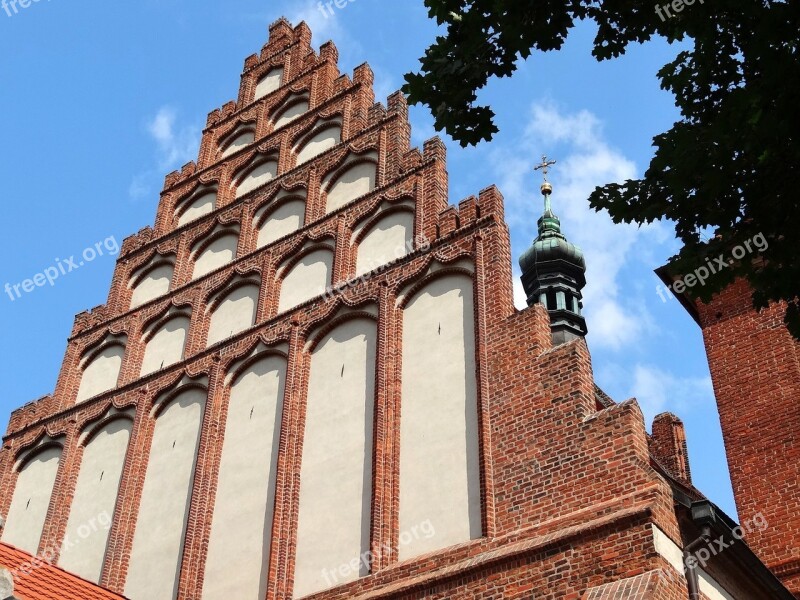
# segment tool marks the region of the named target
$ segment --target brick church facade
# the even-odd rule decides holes
[[[314,52],[308,27],[278,20],[262,52],[246,59],[238,99],[209,114],[197,161],[167,176],[154,223],[123,242],[106,304],[77,316],[54,393],[13,412],[0,454],[0,566],[13,571],[17,598],[34,598],[38,578],[69,572],[102,597],[160,600],[411,598],[430,599],[793,598],[798,582],[797,416],[786,411],[784,437],[793,436],[784,456],[750,458],[750,431],[736,429],[736,387],[758,388],[758,377],[739,382],[723,352],[734,331],[711,323],[706,332],[742,523],[739,527],[692,486],[683,425],[673,414],[658,416],[649,435],[636,400],[614,403],[595,385],[580,310],[583,264],[579,250],[567,243],[549,206],[550,184],[535,253],[526,255],[537,274],[524,280],[530,306],[521,312],[513,307],[510,239],[500,192],[492,187],[450,206],[444,144],[436,138],[412,149],[407,104],[399,92],[376,104],[371,69],[363,64],[350,77],[339,73],[337,50],[330,41]],[[774,392],[797,401],[797,345],[787,338],[776,353],[779,375],[795,385]],[[747,486],[763,462],[788,463],[789,480]],[[2,564],[36,555],[46,558],[47,566]]]

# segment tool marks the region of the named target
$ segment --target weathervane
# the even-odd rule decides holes
[[[548,161],[546,155],[542,155],[542,163],[534,167],[534,171],[542,170],[543,174],[544,183],[548,183],[547,176],[549,169],[552,165],[556,164],[557,160],[552,160]]]
[[[551,166],[557,163],[556,159],[548,161],[546,155],[542,155],[542,162],[534,167],[534,171],[542,170],[544,181],[540,188],[544,197],[545,205],[545,213],[552,212],[550,196],[552,192],[552,186],[547,179],[547,175]]]

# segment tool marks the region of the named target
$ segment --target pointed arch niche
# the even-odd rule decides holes
[[[260,291],[260,283],[254,279],[231,281],[212,303],[209,333],[207,343],[208,347],[252,327],[255,323]]]
[[[310,107],[308,95],[295,95],[287,99],[275,113],[272,119],[274,126],[274,131],[287,125],[307,112]]]
[[[344,166],[326,177],[323,183],[323,189],[326,193],[326,213],[333,212],[354,200],[375,190],[377,181],[378,157],[377,152],[372,151],[363,155],[349,159]]]
[[[258,80],[256,87],[254,101],[264,97],[280,88],[283,82],[284,70],[282,67],[278,67],[271,70]]]
[[[333,269],[334,249],[326,245],[312,245],[306,253],[293,263],[289,263],[283,268],[288,269],[281,282],[278,313],[282,313],[315,297],[324,294],[330,285]]]
[[[273,179],[277,176],[278,168],[278,163],[276,157],[265,157],[256,157],[244,171],[235,178],[235,196],[237,199],[260,187]]]
[[[432,537],[419,536],[399,548],[399,559],[403,560],[481,537],[482,533],[476,364],[475,318],[473,279],[467,272],[453,272],[450,267],[400,301],[403,310],[400,448],[400,476],[399,523],[400,531],[410,531],[428,521],[435,533]],[[472,271],[472,265],[465,261],[462,268]]]
[[[383,266],[404,256],[414,250],[414,220],[413,203],[409,201],[397,206],[388,208],[366,222],[354,232],[358,244],[355,276],[358,276]]]
[[[329,570],[348,563],[370,550],[371,520],[373,432],[377,325],[374,319],[359,316],[342,322],[319,340],[311,352],[300,484],[299,513],[297,531],[294,598],[299,598],[367,575],[370,568],[362,563],[343,578],[337,573],[335,582],[326,575]]]
[[[342,126],[340,117],[335,119],[323,120],[316,124],[310,133],[301,139],[298,143],[295,151],[297,156],[296,165],[301,165],[317,156],[341,143]]]
[[[157,254],[152,260],[132,274],[130,286],[132,290],[131,304],[129,308],[133,309],[165,294],[170,290],[174,271],[174,256],[165,257]]]
[[[224,598],[259,599],[266,597],[272,525],[275,499],[277,462],[286,378],[287,361],[283,352],[263,350],[236,367],[230,375],[230,392],[222,453],[205,571],[202,599],[217,600]]]
[[[214,211],[216,208],[218,192],[215,188],[205,188],[196,192],[186,199],[178,204],[176,211],[179,227],[193,221]]]
[[[181,561],[201,427],[208,391],[200,383],[188,383],[156,404],[152,416],[156,419],[139,508],[124,594],[132,598],[174,598],[177,590]]]
[[[208,237],[195,245],[192,254],[194,258],[194,266],[191,279],[197,279],[233,261],[236,257],[239,239],[239,233],[237,229],[219,229]]]
[[[190,325],[190,316],[185,310],[173,308],[162,318],[149,326],[145,333],[145,341],[146,345],[141,372],[142,376],[158,371],[182,360],[184,355],[186,341]]]
[[[27,452],[18,462],[18,476],[10,507],[0,541],[35,555],[37,553],[48,511],[62,453],[62,444],[46,438],[37,447]]]
[[[220,143],[221,157],[224,158],[228,157],[249,145],[255,141],[255,123],[246,123],[236,128],[232,133],[224,138]]]
[[[85,446],[66,530],[66,539],[80,540],[80,545],[64,546],[59,559],[59,566],[92,582],[99,583],[106,554],[110,528],[113,520],[120,482],[133,426],[133,413],[112,411],[104,422],[84,434]]]
[[[295,191],[288,191],[282,190],[270,204],[257,212],[254,221],[255,227],[258,232],[257,247],[262,248],[303,227],[305,223],[306,201],[306,189],[302,189]]]
[[[76,403],[81,403],[93,397],[117,387],[119,377],[126,348],[127,337],[123,335],[110,335],[97,346],[86,353],[81,362],[81,382],[77,394]]]

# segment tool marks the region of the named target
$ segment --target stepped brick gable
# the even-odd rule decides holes
[[[154,224],[123,241],[106,304],[76,316],[54,393],[13,412],[0,454],[0,513],[7,517],[0,539],[116,594],[135,600],[253,600],[302,598],[517,599],[687,598],[791,598],[743,542],[697,567],[684,567],[684,548],[731,535],[731,525],[692,485],[683,425],[672,414],[659,417],[650,437],[635,399],[614,403],[595,385],[580,307],[584,257],[563,236],[552,212],[543,221],[541,242],[551,248],[551,279],[530,282],[530,308],[520,311],[513,306],[511,249],[502,196],[494,186],[450,205],[444,143],[436,137],[412,149],[406,101],[399,92],[376,104],[369,65],[341,75],[333,42],[312,50],[310,28],[280,19],[270,26],[268,44],[245,61],[238,98],[210,113],[197,160],[166,176]],[[567,276],[555,271],[564,248],[576,261]]]

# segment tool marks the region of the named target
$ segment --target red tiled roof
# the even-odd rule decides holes
[[[43,559],[37,559],[25,552],[7,544],[0,543],[0,566],[12,572],[14,576],[14,596],[22,600],[126,600],[123,596],[117,594],[52,565],[47,564]]]

